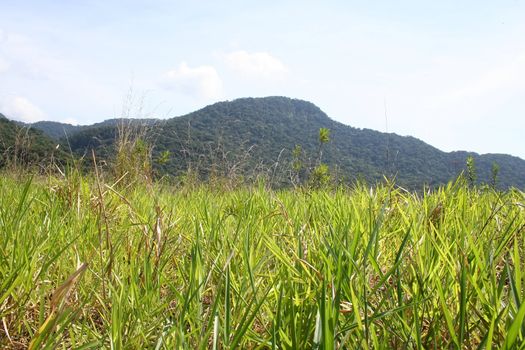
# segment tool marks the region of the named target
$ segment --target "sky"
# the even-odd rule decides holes
[[[414,136],[444,151],[467,150],[482,153],[507,153],[525,159],[525,0],[430,1],[418,0],[378,1],[268,1],[82,0],[1,0],[0,5],[0,112],[11,118],[24,121],[53,120],[77,124],[89,124],[113,117],[152,117],[165,118],[183,115],[215,102],[239,98],[281,95],[310,101],[327,113],[330,118],[351,126]]]

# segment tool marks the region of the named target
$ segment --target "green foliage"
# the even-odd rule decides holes
[[[384,175],[394,174],[397,184],[409,189],[419,190],[426,185],[434,187],[444,184],[458,176],[463,169],[468,156],[473,157],[476,163],[478,182],[490,184],[492,179],[492,163],[497,162],[500,167],[498,178],[498,188],[505,189],[512,186],[525,189],[525,161],[516,157],[492,154],[482,155],[464,152],[445,153],[415,138],[350,127],[329,119],[319,108],[308,102],[281,97],[246,98],[228,102],[220,102],[184,116],[161,121],[142,119],[134,123],[148,126],[148,135],[146,139],[152,148],[153,159],[159,159],[162,152],[169,151],[172,157],[166,162],[153,164],[156,175],[178,177],[189,171],[194,172],[200,180],[222,177],[227,179],[233,173],[237,179],[243,178],[247,182],[256,182],[261,178],[271,179],[271,186],[282,187],[290,184],[290,176],[294,145],[302,145],[303,154],[310,156],[301,160],[306,170],[320,164],[319,149],[322,143],[322,161],[332,169],[338,169],[338,173],[350,183],[362,179],[372,184],[384,181]],[[114,120],[70,131],[69,142],[74,153],[80,156],[91,153],[91,148],[95,149],[97,157],[111,163],[115,158],[118,120]],[[68,149],[68,141],[62,140],[62,149]],[[63,133],[63,125],[59,125],[57,134]]]
[[[145,139],[147,136],[147,132],[142,126],[129,123],[124,119],[118,127],[118,131],[116,143],[116,158],[114,166],[115,177],[124,184],[130,184],[138,182],[151,182],[152,178],[151,151],[151,147]]]
[[[319,131],[319,143],[322,144],[328,143],[330,140],[330,130],[327,128],[320,128]]]
[[[388,184],[375,187],[357,185],[352,189],[268,191],[264,186],[227,191],[205,186],[178,189],[157,184],[116,189],[111,183],[102,183],[73,171],[64,178],[36,178],[28,182],[6,174],[0,177],[0,318],[0,348],[108,348],[141,349],[273,348],[277,349],[342,348],[385,349],[518,348],[525,343],[524,241],[525,193],[515,190],[505,192],[466,187],[459,182],[419,196]]]
[[[498,185],[498,178],[500,169],[499,165],[495,162],[492,163],[491,176],[491,187],[495,189]]]
[[[305,165],[303,159],[303,154],[302,147],[296,144],[292,152],[291,179],[292,185],[296,186],[301,184],[303,174],[305,169]]]
[[[326,164],[321,163],[312,170],[310,174],[308,183],[310,188],[318,189],[327,187],[330,183],[331,179],[329,168]]]
[[[330,130],[327,128],[320,128],[319,131],[319,143],[317,159],[317,167],[322,166],[322,162],[323,146],[330,141]]]
[[[466,160],[467,174],[470,186],[473,187],[475,186],[477,178],[477,172],[474,158],[472,156],[468,156]]]
[[[53,171],[57,164],[62,166],[68,161],[69,157],[61,147],[57,147],[57,143],[44,135],[38,130],[28,127],[21,126],[14,122],[9,120],[0,114],[0,169],[4,168],[15,169],[22,171],[29,169],[35,169],[40,172]]]
[[[34,123],[30,125],[33,129],[41,130],[43,134],[55,140],[60,140],[61,138],[68,137],[72,136],[78,132],[89,127],[86,126],[80,126],[57,122],[49,121],[40,121]]]
[[[304,166],[302,160],[301,162],[302,153],[302,149],[300,145],[295,145],[295,146],[292,152],[293,159],[292,168],[295,172],[298,172],[302,170],[303,166]]]
[[[160,165],[164,165],[169,162],[171,154],[172,153],[168,150],[164,150],[166,151],[161,152],[158,158],[157,159],[157,163]]]

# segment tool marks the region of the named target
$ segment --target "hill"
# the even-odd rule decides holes
[[[331,119],[315,105],[309,102],[282,97],[246,98],[213,104],[187,115],[162,121],[155,120],[129,121],[135,126],[146,126],[149,141],[154,145],[153,154],[156,159],[162,154],[170,154],[169,160],[155,166],[160,174],[180,175],[188,169],[197,170],[202,177],[217,172],[226,176],[256,176],[262,172],[274,177],[276,181],[285,183],[290,174],[293,148],[298,144],[302,148],[300,159],[307,169],[315,164],[318,151],[318,133],[320,128],[328,128],[331,132],[331,140],[323,150],[323,162],[327,163],[338,178],[348,181],[360,178],[373,183],[381,180],[384,175],[395,177],[398,184],[413,189],[428,185],[434,186],[445,183],[457,176],[463,170],[467,156],[473,156],[476,162],[479,180],[483,182],[490,182],[492,165],[495,161],[500,167],[499,185],[504,188],[511,186],[525,188],[525,160],[507,155],[494,154],[482,155],[465,152],[446,153],[415,138],[348,126]],[[73,129],[69,141],[74,152],[81,154],[94,147],[101,157],[111,157],[118,124],[113,119],[96,125]],[[48,136],[53,134],[47,130]]]
[[[21,126],[20,124],[7,119],[4,115],[0,114],[0,168],[10,165],[26,165],[37,166],[46,164],[52,157],[56,160],[62,162],[66,160],[68,156],[61,148],[57,149],[57,142],[45,135],[42,131],[35,128]]]
[[[90,125],[74,125],[66,123],[51,121],[41,121],[30,124],[16,121],[20,126],[29,127],[42,131],[45,135],[54,140],[58,140],[72,136],[78,133],[78,132],[100,127],[113,127],[118,125],[123,119],[113,118],[101,122]],[[139,123],[145,125],[154,125],[158,120],[156,119],[129,119],[134,123]]]
[[[156,145],[158,151],[167,150],[172,151],[185,150],[173,159],[181,166],[188,166],[180,160],[187,152],[198,154],[203,160],[214,156],[216,160],[221,154],[214,154],[209,150],[220,146],[222,153],[234,158],[251,148],[251,156],[256,164],[249,164],[248,169],[262,162],[263,167],[275,164],[281,154],[281,164],[290,162],[292,149],[297,145],[302,145],[304,163],[312,164],[318,149],[318,133],[320,128],[331,129],[331,140],[323,154],[323,160],[333,168],[338,167],[340,175],[349,180],[363,178],[371,182],[380,181],[384,175],[395,176],[399,185],[420,189],[423,184],[434,185],[444,184],[463,171],[467,156],[474,156],[480,181],[489,182],[493,161],[500,165],[500,185],[504,187],[515,186],[525,189],[525,160],[507,155],[481,155],[463,152],[446,153],[413,137],[407,137],[348,126],[331,119],[315,105],[309,102],[281,97],[247,98],[217,103],[182,117],[169,119],[159,132]]]
[[[40,121],[29,125],[30,126],[41,131],[46,135],[52,139],[58,140],[66,136],[72,135],[85,128],[84,126],[78,126],[65,123],[56,122],[52,121]]]

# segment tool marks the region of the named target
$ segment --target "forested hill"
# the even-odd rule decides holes
[[[52,121],[41,121],[30,124],[21,122],[17,122],[20,126],[33,128],[39,130],[52,139],[58,140],[72,136],[82,131],[102,127],[116,127],[122,119],[108,119],[102,122],[89,125],[75,125]],[[133,123],[139,123],[143,125],[154,125],[158,120],[154,119],[133,119]]]
[[[292,160],[292,152],[296,145],[301,145],[300,160],[307,168],[315,164],[319,149],[318,135],[320,128],[327,128],[331,131],[330,142],[324,146],[322,160],[330,166],[333,176],[349,181],[359,178],[372,182],[381,181],[384,176],[395,177],[398,184],[413,189],[421,189],[424,184],[433,185],[443,184],[456,177],[465,167],[466,158],[470,155],[474,157],[477,166],[478,178],[481,182],[490,182],[492,164],[496,162],[500,166],[499,183],[501,187],[514,186],[525,189],[525,161],[517,157],[496,154],[480,155],[474,153],[458,152],[446,153],[415,138],[389,134],[367,129],[357,129],[332,120],[313,103],[282,97],[246,98],[214,104],[187,115],[160,121],[151,120],[131,122],[135,125],[147,124],[148,139],[154,147],[154,159],[159,159],[162,154],[170,156],[155,164],[160,174],[179,175],[191,168],[204,176],[214,171],[226,176],[238,175],[253,176],[259,172],[264,172],[285,181],[290,172]],[[69,142],[74,152],[82,155],[88,148],[95,148],[102,157],[109,157],[114,153],[112,149],[118,123],[108,122],[97,125],[70,129]],[[43,131],[53,136],[49,130]]]
[[[22,165],[43,166],[48,165],[51,158],[59,162],[65,162],[69,155],[61,148],[57,148],[57,143],[47,136],[40,130],[30,127],[24,127],[8,119],[0,113],[0,169],[6,166],[13,165]]]
[[[443,152],[413,137],[404,137],[394,134],[389,134],[367,129],[357,129],[332,120],[316,106],[309,102],[281,97],[269,97],[265,98],[245,98],[227,102],[220,102],[184,116],[167,120],[157,138],[158,151],[166,149],[172,151],[187,148],[187,144],[193,145],[186,152],[206,155],[212,153],[208,150],[219,141],[223,148],[228,152],[238,153],[253,147],[250,154],[258,162],[263,161],[267,164],[274,164],[278,159],[280,153],[285,162],[290,160],[292,151],[295,145],[301,145],[307,163],[309,158],[315,158],[318,150],[318,135],[320,127],[331,129],[331,141],[323,152],[323,161],[329,164],[333,170],[337,164],[340,174],[348,179],[363,178],[371,182],[380,181],[385,174],[390,177],[395,176],[398,184],[412,188],[420,188],[424,184],[436,185],[445,183],[455,177],[464,169],[467,156],[472,155],[476,161],[480,181],[489,182],[493,161],[500,165],[500,183],[503,187],[514,186],[525,188],[525,161],[519,158],[506,155],[478,155],[474,153],[458,152],[449,153]]]

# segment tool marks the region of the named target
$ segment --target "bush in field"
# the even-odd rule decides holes
[[[329,185],[331,181],[331,177],[329,167],[325,164],[321,163],[314,168],[311,172],[309,178],[308,184],[310,188],[315,189],[323,188]]]

